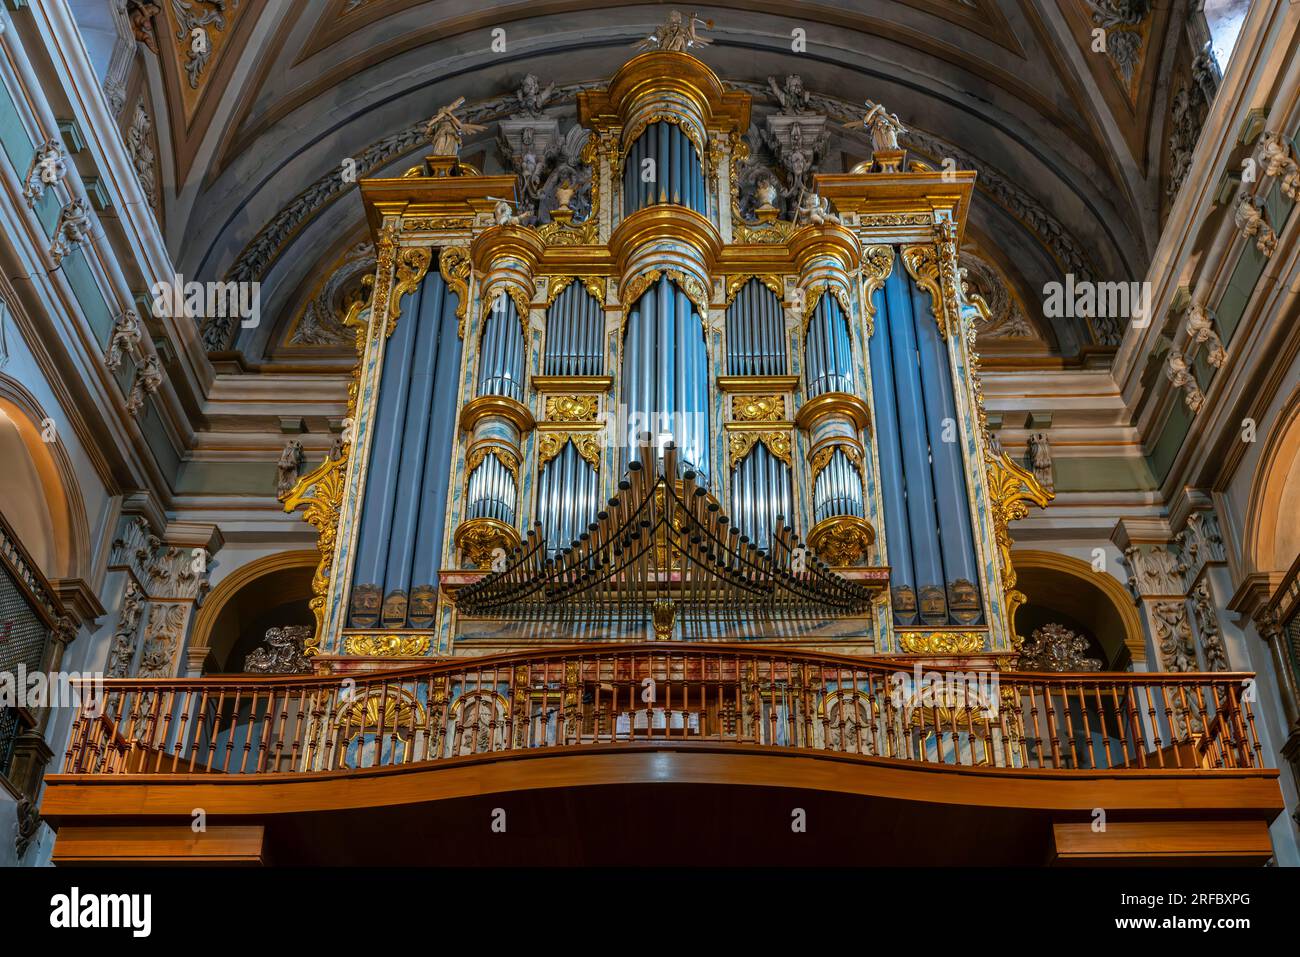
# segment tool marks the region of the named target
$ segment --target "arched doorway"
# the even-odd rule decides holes
[[[1108,573],[1094,571],[1090,563],[1064,554],[1034,550],[1016,550],[1012,557],[1017,576],[1017,586],[1029,599],[1017,612],[1016,632],[1026,637],[1045,624],[1056,622],[1087,638],[1092,646],[1091,656],[1100,659],[1104,670],[1127,670],[1132,664],[1146,660],[1145,641],[1140,619],[1131,595],[1120,582]]]
[[[239,568],[220,582],[207,599],[196,617],[189,655],[191,668],[199,668],[202,675],[243,672],[245,656],[263,644],[267,629],[288,625],[315,626],[315,618],[308,605],[312,592],[312,580],[321,557],[315,549],[290,551],[263,557]]]
[[[1300,388],[1291,396],[1266,440],[1256,469],[1247,508],[1243,554],[1249,571],[1267,574],[1286,574],[1300,555],[1300,522],[1294,519],[1300,512]]]
[[[37,566],[49,580],[82,576],[87,536],[85,518],[71,465],[58,438],[58,423],[46,416],[33,397],[14,381],[0,375],[0,462],[4,462],[4,479],[0,483],[0,512]]]

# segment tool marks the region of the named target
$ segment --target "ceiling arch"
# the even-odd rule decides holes
[[[442,103],[463,95],[479,122],[505,115],[504,97],[529,71],[557,84],[563,93],[552,113],[566,126],[574,120],[573,93],[604,82],[666,14],[665,5],[608,0],[598,6],[576,0],[497,0],[474,5],[416,0],[324,0],[309,5],[250,0],[227,16],[208,63],[197,74],[167,8],[154,18],[162,100],[169,110],[177,188],[167,199],[168,240],[184,274],[198,278],[259,278],[265,313],[278,318],[272,327],[244,332],[238,347],[264,358],[303,309],[303,295],[320,284],[318,255],[361,224],[361,204],[339,172],[345,159],[355,158],[363,175],[400,172],[420,154],[422,122]],[[866,97],[886,103],[909,127],[906,144],[915,157],[933,165],[947,157],[979,173],[971,224],[977,236],[998,237],[998,267],[1022,299],[1067,271],[1111,279],[1138,278],[1149,254],[1152,184],[1146,80],[1160,69],[1163,21],[1153,12],[1141,20],[1136,78],[1115,98],[1115,65],[1090,61],[1080,44],[1098,3],[1081,0],[1055,4],[982,0],[888,0],[865,7],[852,1],[807,3],[745,0],[698,9],[715,23],[701,57],[728,82],[754,93],[757,118],[774,107],[766,92],[766,76],[799,72],[837,130],[832,170],[866,154],[866,141],[838,127]],[[1062,323],[1043,337],[1044,348],[1073,356],[1090,343],[1086,330]],[[493,127],[462,149],[497,170]],[[504,30],[505,50],[492,50],[493,30]],[[791,49],[800,29],[807,49]]]

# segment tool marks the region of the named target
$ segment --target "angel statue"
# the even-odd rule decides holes
[[[712,30],[713,21],[698,18],[694,12],[685,17],[679,11],[671,11],[665,22],[656,29],[655,33],[638,44],[636,49],[684,52],[689,48],[709,45],[711,41],[699,36],[696,29],[697,24]]]
[[[524,225],[521,217],[515,214],[511,202],[503,199],[498,199],[494,207],[494,222],[498,225],[502,226],[509,225]]]
[[[871,135],[873,151],[878,152],[899,151],[898,134],[907,132],[896,114],[888,114],[883,105],[866,99],[865,104],[869,109],[861,121],[845,124],[846,128],[859,128],[867,130]]]
[[[550,172],[540,190],[537,217],[539,223],[548,222],[556,210],[572,210],[572,223],[583,223],[591,213],[591,193],[593,173],[591,166],[583,161],[581,156],[591,134],[585,127],[574,125],[546,155]]]
[[[799,224],[825,225],[829,223],[840,223],[839,217],[831,211],[828,200],[811,191],[805,191],[799,200],[794,221]]]
[[[431,142],[433,156],[457,156],[465,134],[473,134],[485,130],[486,126],[470,123],[457,117],[454,112],[464,103],[464,97],[459,97],[452,103],[439,109],[428,122],[425,129],[425,135]]]
[[[781,112],[788,115],[792,114],[797,115],[814,113],[810,106],[810,96],[804,87],[801,76],[797,74],[792,74],[787,76],[783,85],[778,85],[775,76],[768,76],[768,84],[774,96],[781,105]]]
[[[511,115],[516,118],[539,118],[543,116],[543,109],[553,95],[555,87],[554,82],[543,88],[539,79],[536,75],[530,73],[525,76],[513,96],[516,108]]]

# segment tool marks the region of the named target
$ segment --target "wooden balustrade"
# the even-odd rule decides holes
[[[1263,763],[1244,674],[1043,674],[927,668],[918,673],[911,662],[865,661],[844,656],[721,645],[657,644],[600,646],[446,661],[411,669],[358,676],[244,677],[179,680],[108,679],[99,713],[79,715],[65,757],[63,773],[225,775],[336,772],[455,759],[489,759],[503,752],[563,748],[730,743],[894,761],[1043,770],[1257,770]]]

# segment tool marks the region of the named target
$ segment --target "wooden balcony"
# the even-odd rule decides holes
[[[1283,807],[1276,771],[1264,768],[1244,675],[967,673],[894,662],[732,645],[691,645],[660,642],[497,655],[364,675],[108,682],[103,714],[79,717],[60,774],[48,775],[43,814],[59,831],[55,862],[197,859],[287,863],[361,862],[826,861],[841,863],[1033,863],[1105,860],[1262,863],[1272,854],[1266,826]],[[205,813],[207,830],[196,835],[189,825],[197,808]],[[794,808],[808,815],[806,830],[791,829]],[[499,809],[505,832],[492,830]]]

